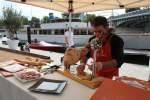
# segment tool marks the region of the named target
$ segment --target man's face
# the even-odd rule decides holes
[[[95,33],[97,41],[98,40],[103,38],[103,37],[107,32],[107,27],[105,27],[101,25],[99,26],[93,27],[93,32]]]

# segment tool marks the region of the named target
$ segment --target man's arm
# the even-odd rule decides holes
[[[83,47],[85,48],[87,52],[85,54],[85,51],[81,51],[84,52],[82,56],[82,54],[81,52],[80,64],[77,69],[78,74],[82,74],[85,68],[85,67],[87,60],[90,56],[90,44],[91,40],[95,38],[96,36],[94,34],[93,36],[89,38],[88,43],[88,44]]]
[[[115,67],[120,67],[122,65],[124,58],[124,51],[123,53],[124,47],[124,43],[122,39],[118,36],[114,35],[111,40],[111,47],[112,51],[111,49],[112,55],[112,59],[115,59],[117,63],[117,66]]]
[[[88,49],[85,45],[85,47],[81,48],[80,55],[80,64],[77,69],[78,74],[83,74],[84,72],[85,67],[87,59],[87,55],[89,51],[89,47]]]
[[[110,42],[111,46],[112,60],[107,61],[103,62],[97,62],[98,69],[101,70],[103,68],[112,67],[116,67],[116,68],[121,66],[121,65],[123,62],[124,55],[123,50],[124,43],[122,39],[119,37],[115,35],[111,38]]]
[[[118,65],[117,60],[113,59],[108,61],[102,62],[97,62],[96,65],[98,70],[104,69],[108,67],[110,68],[111,67],[116,67]]]

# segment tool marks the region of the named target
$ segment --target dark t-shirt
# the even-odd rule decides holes
[[[112,36],[108,36],[112,38],[108,39],[110,41],[111,49],[112,59],[116,59],[118,64],[117,67],[120,67],[122,65],[124,56],[123,49],[124,43],[122,39],[118,36],[114,34],[109,34]],[[92,36],[89,40],[88,42],[89,42],[90,44],[91,40],[95,39],[95,36]],[[87,56],[88,56],[89,58],[90,54],[89,52]]]

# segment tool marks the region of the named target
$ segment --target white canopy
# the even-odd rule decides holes
[[[31,5],[40,7],[49,9],[58,11],[63,12],[71,12],[69,11],[73,10],[73,13],[87,12],[96,11],[108,10],[124,8],[128,8],[143,7],[149,7],[150,5],[150,0],[6,0],[9,1],[21,3],[23,3]]]

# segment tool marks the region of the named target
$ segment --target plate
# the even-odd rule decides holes
[[[25,71],[18,72],[14,74],[15,78],[16,78],[20,81],[23,82],[27,82],[31,81],[38,80],[42,77],[42,74],[36,71],[32,70],[23,70]]]
[[[6,66],[0,68],[6,71],[14,73],[22,70],[26,68],[26,67],[16,63],[17,64],[13,63],[14,64],[10,64]]]
[[[53,94],[58,94],[62,93],[62,92],[67,84],[67,81],[65,80],[60,80],[46,79],[43,78],[41,79],[34,84],[34,85],[29,88],[30,91],[42,93]]]

